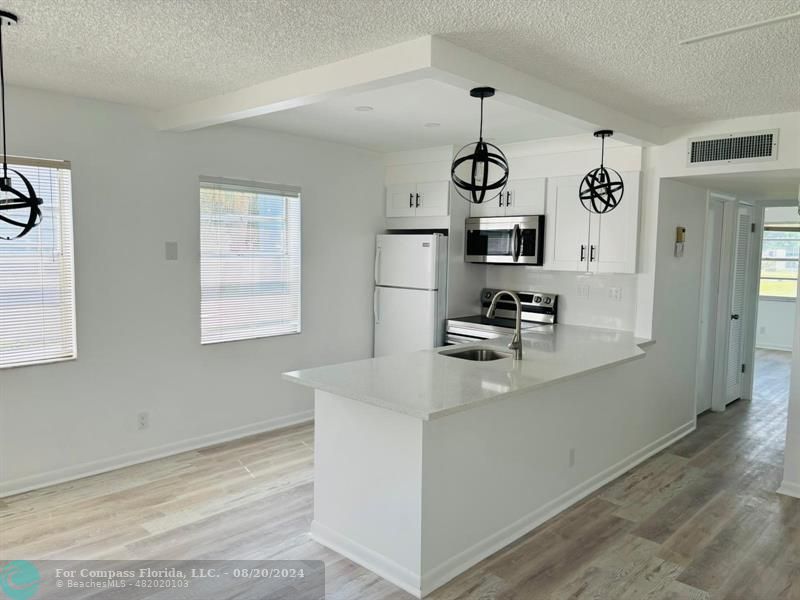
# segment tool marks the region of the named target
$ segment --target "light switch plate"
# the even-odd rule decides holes
[[[178,246],[177,242],[165,242],[165,258],[169,261],[178,260]]]

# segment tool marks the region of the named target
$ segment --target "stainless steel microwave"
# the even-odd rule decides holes
[[[544,215],[533,215],[532,216],[467,218],[465,225],[465,261],[477,263],[518,264],[541,266],[543,262],[544,230]]]

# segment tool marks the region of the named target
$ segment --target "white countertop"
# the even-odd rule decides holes
[[[439,354],[474,347],[490,347],[502,352],[511,353],[506,347],[511,337],[502,337],[481,342],[394,355],[283,373],[283,379],[426,420],[437,418],[515,393],[532,390],[580,375],[633,360],[646,354],[642,348],[650,342],[625,332],[567,325],[557,325],[551,328],[534,328],[523,331],[523,360],[516,363],[510,357],[494,361],[480,362],[461,359]]]

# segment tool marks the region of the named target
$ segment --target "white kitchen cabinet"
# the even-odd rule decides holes
[[[471,204],[470,209],[470,216],[475,217],[502,216],[518,216],[544,214],[546,205],[546,178],[531,178],[529,179],[510,179],[506,187],[500,196],[488,202],[480,204]]]
[[[547,206],[545,221],[545,251],[544,268],[549,270],[570,271],[586,271],[588,254],[590,215],[579,202],[578,193],[581,176],[567,176],[548,179]]]
[[[548,179],[547,204],[545,224],[546,247],[544,269],[556,270],[607,273],[635,273],[638,237],[639,189],[639,172],[626,172],[621,174],[625,183],[625,191],[622,201],[616,209],[603,215],[592,214],[585,210],[581,204],[578,195],[582,176],[570,176]]]
[[[387,186],[386,197],[386,217],[415,217],[447,216],[449,209],[449,181],[434,181],[430,182],[395,184]]]

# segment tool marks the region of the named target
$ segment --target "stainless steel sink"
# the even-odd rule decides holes
[[[512,355],[508,353],[499,352],[491,348],[473,348],[475,347],[461,350],[447,350],[439,352],[442,355],[465,360],[476,361],[493,361],[508,358]]]

